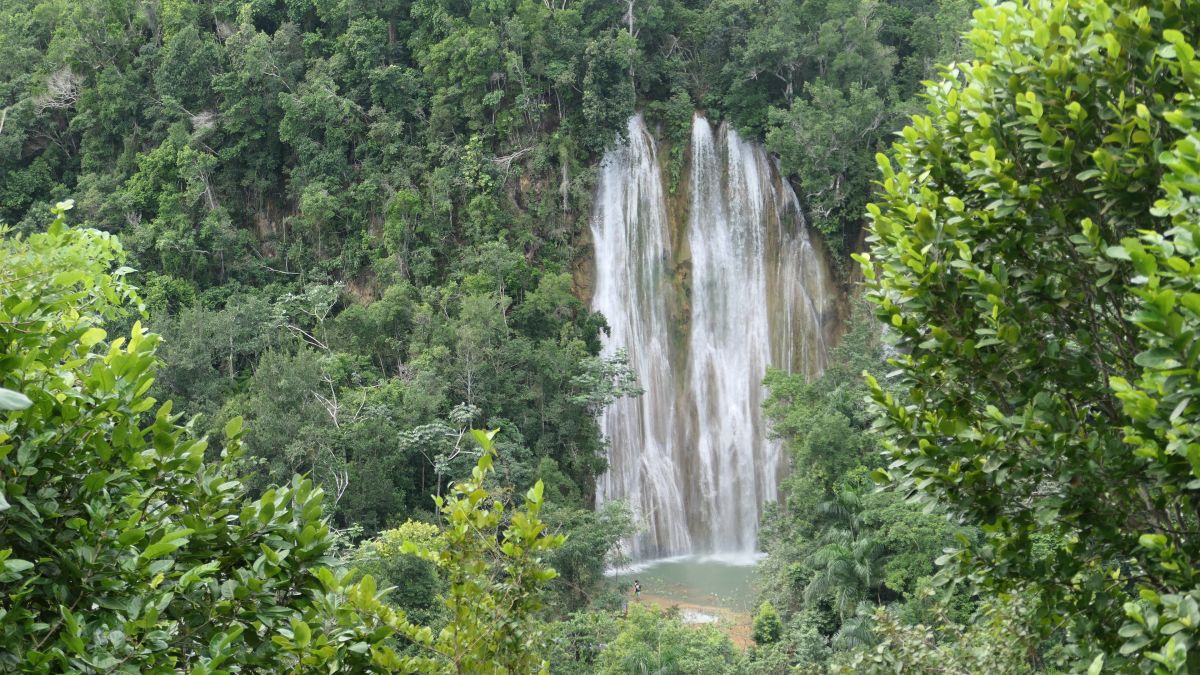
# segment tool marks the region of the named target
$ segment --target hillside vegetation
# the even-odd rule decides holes
[[[1196,672],[1199,668],[1198,506],[1196,229],[1200,220],[1199,5],[1171,0],[1032,0],[1016,3],[825,0],[12,0],[0,9],[0,365],[0,662],[0,668],[28,672],[717,672]],[[789,447],[793,471],[764,522],[761,592],[752,648],[741,654],[719,630],[686,628],[668,612],[621,609],[621,594],[603,574],[638,523],[620,502],[595,509],[595,480],[607,468],[598,417],[611,402],[640,393],[624,355],[599,356],[607,319],[586,307],[588,224],[597,165],[639,111],[665,146],[668,185],[677,190],[694,112],[731,124],[772,151],[853,294],[850,254],[859,262],[865,291],[823,378],[765,373],[772,430]]]

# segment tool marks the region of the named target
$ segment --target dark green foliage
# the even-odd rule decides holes
[[[445,527],[413,524],[400,529],[401,551],[386,537],[363,547],[355,558],[405,585],[397,600],[413,617],[384,604],[372,575],[353,585],[329,568],[334,538],[322,516],[323,491],[296,475],[285,488],[267,487],[260,498],[251,502],[233,471],[241,453],[242,419],[236,416],[225,425],[220,460],[205,462],[206,442],[147,394],[153,380],[159,338],[134,324],[130,336],[110,338],[106,327],[140,301],[127,281],[124,252],[113,237],[95,230],[69,229],[61,216],[67,202],[46,234],[0,240],[0,253],[8,264],[0,273],[0,456],[0,631],[6,647],[0,658],[5,670],[32,672],[212,673],[241,671],[346,672],[531,672],[545,669],[536,612],[541,607],[540,590],[557,575],[542,558],[564,542],[564,534],[547,534],[541,518],[543,483],[538,480],[512,514],[482,486],[496,459],[495,432],[471,432],[480,449],[470,476],[437,501]],[[402,638],[416,654],[400,656],[389,643]],[[440,610],[434,608],[434,593],[444,587]]]
[[[1198,7],[1190,3],[1089,1],[992,5],[977,11],[969,39],[976,60],[948,71],[928,89],[928,115],[914,117],[890,159],[880,156],[884,199],[872,207],[872,254],[861,259],[877,314],[898,338],[892,394],[872,384],[892,464],[880,477],[950,509],[955,516],[980,524],[984,537],[977,545],[959,546],[945,557],[957,574],[988,592],[1028,596],[1039,628],[1061,627],[1073,666],[1176,673],[1200,668],[1195,646],[1197,527],[1193,391],[1196,133]]]
[[[550,639],[547,657],[554,667],[554,672],[566,675],[594,675],[597,671],[597,662],[604,651],[620,632],[622,624],[620,616],[608,612],[588,611],[577,613],[549,625]]]
[[[170,402],[160,405],[146,394],[154,376],[158,338],[135,324],[129,337],[110,336],[105,328],[138,299],[126,279],[129,268],[109,269],[125,259],[114,238],[94,230],[68,229],[60,216],[47,232],[24,240],[5,238],[0,247],[6,265],[0,275],[0,362],[4,363],[0,404],[0,536],[0,634],[6,647],[0,657],[3,670],[169,672],[184,666],[206,673],[226,662],[250,669],[274,669],[291,661],[273,638],[284,629],[309,631],[323,605],[331,600],[326,583],[335,579],[325,566],[332,539],[322,517],[322,491],[299,477],[251,502],[232,464],[241,453],[241,418],[225,425],[222,456],[214,463],[205,463],[206,441],[179,424]],[[345,667],[364,666],[366,661],[347,651],[340,662]]]
[[[678,175],[685,145],[676,133],[695,105],[772,140],[823,231],[852,242],[868,186],[863,165],[936,57],[951,54],[962,3],[746,2],[740,0],[541,3],[529,0],[479,8],[476,3],[309,1],[256,3],[173,1],[153,10],[134,0],[95,6],[53,2],[7,7],[0,23],[6,69],[0,72],[0,104],[4,117],[0,219],[15,223],[64,188],[78,194],[82,210],[108,230],[142,230],[144,243],[131,245],[143,267],[210,284],[288,280],[274,270],[351,277],[390,257],[386,269],[420,285],[444,282],[459,247],[504,239],[536,260],[564,266],[573,259],[575,239],[586,220],[590,173],[580,169],[623,134],[626,118],[639,106],[664,113],[666,136],[673,141],[672,175]]]
[[[857,245],[863,209],[872,191],[873,165],[866,159],[898,128],[922,79],[932,75],[935,62],[955,58],[959,30],[968,13],[968,1],[948,0],[932,3],[806,0],[802,2],[766,2],[746,35],[744,48],[736,51],[724,72],[743,76],[732,83],[725,99],[735,110],[750,103],[750,110],[733,116],[738,123],[765,134],[768,147],[779,154],[783,171],[793,176],[812,223],[827,236],[833,249],[844,251]]]
[[[628,116],[640,109],[670,149],[666,168],[675,189],[686,165],[692,114],[726,119],[774,148],[814,222],[841,251],[854,242],[869,187],[868,158],[891,129],[935,56],[951,53],[960,3],[686,0],[464,2],[440,0],[112,0],[85,2],[20,0],[0,9],[0,221],[38,232],[56,200],[74,196],[87,224],[120,237],[131,253],[127,278],[141,289],[164,363],[148,393],[197,414],[189,432],[216,437],[228,422],[246,416],[245,454],[235,460],[255,493],[300,474],[328,495],[325,514],[345,538],[386,536],[403,522],[433,519],[428,496],[445,494],[486,455],[468,441],[472,426],[501,427],[494,468],[497,481],[524,491],[541,478],[557,505],[543,514],[548,526],[574,536],[547,557],[562,570],[550,602],[553,613],[611,601],[602,570],[630,521],[619,509],[592,513],[594,478],[605,469],[597,416],[613,399],[639,393],[623,356],[598,357],[605,321],[578,298],[589,281],[582,266],[596,161],[624,132]],[[788,581],[816,579],[810,556],[849,543],[826,536],[843,525],[818,516],[817,506],[861,482],[861,468],[877,466],[859,391],[837,372],[814,386],[775,373],[773,413],[804,471],[791,480],[773,545],[805,570]],[[945,533],[896,502],[864,496],[863,527],[877,529],[885,553],[865,595],[906,597],[929,570],[923,552]],[[857,610],[799,612],[802,584],[779,596],[783,637],[800,661],[824,652],[822,640]],[[381,577],[411,581],[394,599],[417,619],[442,622],[428,564],[390,554],[359,559]],[[337,633],[307,635],[298,622],[277,634],[296,669],[337,661],[348,641],[365,639],[352,621]],[[684,669],[728,667],[728,643],[681,634],[687,648],[659,664]],[[132,316],[106,318],[110,334],[130,332]],[[579,663],[598,664],[593,647],[580,647]],[[362,586],[359,601],[375,612],[373,589]],[[346,590],[330,576],[322,593]]]
[[[874,165],[863,159],[874,151],[892,129],[897,112],[892,109],[886,94],[873,87],[866,88],[855,82],[844,91],[819,79],[805,84],[803,97],[796,99],[789,110],[772,109],[769,119],[771,125],[766,138],[768,146],[779,155],[783,169],[797,176],[812,223],[831,237],[835,245],[854,245],[849,238],[856,236],[857,226],[871,193],[869,186],[875,174]]]
[[[568,540],[549,556],[549,561],[559,574],[550,603],[553,609],[564,614],[576,608],[608,604],[604,593],[611,587],[605,576],[605,571],[623,562],[619,547],[620,542],[634,533],[635,527],[633,516],[626,504],[619,502],[608,502],[597,510],[556,507],[547,509],[544,516],[548,525],[556,531],[570,533]],[[553,467],[539,466],[539,475],[553,495],[555,479]],[[550,481],[542,476],[551,475]]]
[[[934,562],[957,537],[974,536],[969,528],[956,527],[938,513],[926,513],[896,492],[874,490],[867,475],[882,464],[880,439],[871,429],[874,420],[868,401],[869,388],[860,373],[879,370],[884,364],[878,326],[868,318],[866,304],[858,302],[845,336],[831,354],[831,364],[822,377],[807,383],[803,377],[772,371],[765,380],[771,392],[765,407],[775,432],[789,443],[794,471],[784,482],[781,503],[764,519],[763,546],[770,555],[762,565],[765,605],[782,615],[775,639],[760,642],[749,663],[757,672],[770,672],[776,661],[796,666],[819,666],[826,664],[831,652],[857,649],[875,642],[873,610],[886,605],[909,621],[924,620],[929,611],[926,593],[936,571]],[[952,607],[958,620],[964,619],[962,607]]]

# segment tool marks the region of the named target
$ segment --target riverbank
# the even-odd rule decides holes
[[[640,600],[633,600],[630,604],[639,603],[660,608],[665,611],[676,611],[683,622],[689,625],[702,626],[706,625],[715,627],[728,635],[739,649],[744,650],[753,644],[752,635],[752,613],[725,607],[684,602],[672,597],[643,593]]]

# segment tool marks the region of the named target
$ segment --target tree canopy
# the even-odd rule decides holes
[[[7,262],[1,272],[0,336],[6,404],[0,434],[0,463],[4,478],[0,501],[3,605],[0,626],[7,647],[0,659],[8,670],[164,672],[189,663],[208,673],[230,660],[246,667],[270,668],[286,661],[274,638],[283,628],[308,630],[328,596],[318,572],[332,581],[327,555],[332,539],[322,515],[322,492],[305,479],[248,500],[232,468],[241,451],[242,422],[238,417],[226,424],[220,459],[206,463],[207,441],[180,423],[169,402],[160,405],[147,394],[155,374],[157,337],[135,323],[129,337],[109,337],[105,328],[138,301],[127,280],[123,249],[112,236],[93,230],[66,227],[63,204],[48,231],[25,239],[3,238],[0,255]]]
[[[548,533],[539,516],[544,485],[538,480],[512,515],[482,484],[493,469],[495,432],[472,432],[481,450],[471,476],[437,501],[445,528],[405,544],[443,572],[448,589],[440,598],[447,616],[438,632],[381,603],[386,594],[369,575],[353,585],[331,552],[335,541],[323,512],[323,491],[301,477],[252,499],[236,475],[243,431],[241,417],[226,423],[218,457],[205,459],[208,442],[166,404],[147,396],[158,364],[154,350],[160,339],[135,322],[127,339],[107,334],[123,315],[140,307],[121,245],[110,234],[65,225],[66,203],[55,206],[57,217],[45,233],[0,239],[0,352],[4,365],[0,386],[0,628],[6,647],[0,659],[5,669],[33,672],[217,672],[254,671],[529,672],[540,664],[540,635],[533,612],[540,607],[539,591],[557,574],[541,558],[562,543],[565,535]],[[399,657],[388,643],[399,638],[425,653]]]
[[[982,541],[947,554],[959,577],[993,593],[1030,593],[1042,632],[1059,631],[1078,663],[1185,673],[1200,667],[1194,644],[1196,605],[1196,447],[1192,439],[1195,317],[1191,273],[1195,264],[1197,65],[1194,47],[1200,40],[1200,16],[1192,3],[1087,0],[1065,3],[1035,1],[981,6],[966,37],[973,59],[951,66],[927,90],[928,114],[914,116],[890,157],[880,156],[883,198],[871,206],[870,254],[860,257],[871,300],[896,340],[894,393],[871,380],[892,464],[878,475],[908,493],[923,496],[983,529]]]
[[[1088,668],[1197,671],[1196,490],[1200,461],[1192,427],[1195,296],[1197,8],[1176,0],[983,1],[964,41],[969,0],[487,0],[13,0],[0,9],[0,224],[0,448],[0,608],[1,670],[532,672],[551,664],[566,672],[741,672]],[[687,628],[669,610],[620,613],[621,597],[606,573],[638,522],[621,502],[596,507],[596,479],[607,469],[599,416],[616,398],[639,395],[626,351],[600,356],[606,318],[590,310],[589,226],[598,165],[639,111],[661,147],[670,206],[683,199],[692,118],[698,111],[765,145],[836,262],[868,240],[867,295],[888,330],[854,316],[821,378],[767,372],[767,415],[793,469],[762,521],[763,567],[754,645],[741,654],[720,632]],[[843,289],[854,287],[855,271],[838,266]],[[890,154],[875,160],[911,116]]]

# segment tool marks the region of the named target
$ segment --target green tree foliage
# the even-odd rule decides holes
[[[762,645],[776,642],[780,639],[783,627],[778,614],[769,601],[764,601],[760,606],[753,620],[753,626],[752,637],[757,644]]]
[[[1028,656],[1039,648],[1039,636],[1030,626],[1028,607],[1018,599],[1004,603],[994,602],[983,608],[977,620],[966,626],[954,622],[945,617],[932,627],[922,624],[908,625],[882,609],[875,610],[874,620],[882,639],[872,647],[845,654],[835,658],[826,672],[849,675],[854,674],[914,673],[927,674],[941,673],[966,674],[995,672],[1017,675],[1047,671],[1047,663],[1030,664]],[[1089,670],[1089,675],[1100,672],[1099,667]],[[810,668],[801,672],[817,672]]]
[[[660,610],[634,605],[630,609],[619,633],[601,654],[595,672],[610,674],[646,672],[656,672],[682,675],[686,673],[712,673],[716,675],[735,672],[737,662],[735,649],[728,636],[711,626],[688,626],[678,620],[664,615]]]
[[[873,422],[873,416],[866,400],[869,391],[860,374],[865,370],[875,372],[885,365],[878,326],[867,315],[868,307],[859,300],[852,312],[846,331],[830,354],[829,366],[820,378],[808,382],[805,377],[776,370],[769,371],[764,381],[770,394],[764,406],[771,423],[771,432],[787,441],[795,465],[805,467],[804,471],[793,472],[787,479],[791,491],[797,499],[809,494],[803,511],[814,515],[816,504],[831,494],[837,481],[859,466],[873,468],[881,462],[877,439],[869,431]]]
[[[642,46],[606,3],[499,3],[312,1],[273,3],[120,0],[95,5],[55,1],[10,3],[0,13],[0,220],[34,232],[54,200],[73,192],[89,224],[120,235],[140,273],[167,364],[152,393],[206,414],[197,431],[214,432],[237,412],[252,421],[248,441],[257,488],[304,470],[332,496],[337,525],[362,524],[370,534],[428,508],[424,498],[452,479],[387,438],[443,418],[464,402],[513,427],[504,437],[521,443],[521,471],[529,480],[541,459],[551,459],[570,480],[576,507],[587,504],[604,454],[594,417],[608,394],[601,379],[615,372],[596,360],[603,321],[574,297],[571,269],[588,212],[592,173],[584,167],[618,138],[637,95],[627,73]],[[647,39],[670,28],[657,9],[658,23],[645,22]]]
[[[388,258],[379,228],[388,218],[398,246],[386,267],[419,284],[443,282],[460,246],[502,238],[548,264],[569,265],[587,213],[592,172],[583,168],[619,137],[631,112],[642,106],[663,122],[670,137],[697,106],[772,140],[823,230],[852,243],[868,186],[869,157],[936,58],[951,52],[965,2],[770,2],[670,0],[478,3],[311,0],[269,3],[122,0],[95,6],[63,2],[21,2],[6,8],[0,24],[6,67],[0,74],[1,158],[0,219],[19,223],[67,189],[79,195],[82,208],[107,228],[143,230],[146,242],[129,246],[160,270],[209,284],[279,281],[278,270],[353,276]],[[683,144],[674,144],[672,174],[681,169]]]
[[[794,471],[783,481],[781,502],[764,520],[763,545],[769,556],[762,564],[763,596],[782,615],[779,639],[754,651],[749,665],[765,673],[784,667],[825,665],[831,650],[842,651],[874,643],[874,608],[886,606],[904,622],[929,620],[930,603],[924,595],[936,571],[934,562],[958,536],[974,536],[970,528],[954,526],[939,514],[926,513],[895,491],[877,491],[869,484],[868,473],[883,463],[881,441],[872,429],[874,420],[862,371],[877,371],[885,364],[879,328],[869,315],[869,305],[858,300],[845,335],[831,354],[831,365],[821,377],[808,383],[803,377],[774,371],[765,378],[770,392],[765,408],[774,430],[789,446]],[[955,605],[948,609],[961,621],[964,608]]]
[[[1099,657],[1107,668],[1187,672],[1200,668],[1200,652],[1194,648],[1196,532],[1191,391],[1193,324],[1190,273],[1194,260],[1197,67],[1193,47],[1200,39],[1200,17],[1192,4],[1089,1],[988,5],[977,11],[968,39],[976,59],[951,68],[927,90],[929,115],[915,116],[889,159],[880,157],[884,200],[870,207],[872,253],[861,259],[877,314],[897,336],[895,395],[872,383],[893,465],[882,477],[939,503],[959,517],[980,524],[985,538],[946,556],[959,574],[991,592],[1027,594],[1034,599],[1038,626],[1065,626],[1077,665],[1086,667]]]
[[[843,621],[853,615],[860,602],[867,600],[881,602],[884,589],[884,565],[889,553],[876,537],[864,531],[862,513],[862,496],[850,490],[844,490],[834,495],[832,499],[819,505],[820,512],[825,515],[819,547],[806,557],[805,564],[812,573],[805,587],[803,596],[806,603],[811,604],[826,598]]]
[[[401,527],[402,554],[417,554],[420,560],[396,559],[393,535],[364,545],[356,557],[387,577],[404,574],[399,610],[387,605],[370,574],[351,586],[346,575],[331,569],[334,539],[323,517],[323,492],[298,476],[285,488],[268,487],[258,500],[249,500],[234,468],[242,452],[242,419],[227,422],[219,460],[205,462],[206,441],[148,394],[155,373],[158,338],[134,322],[129,339],[107,333],[139,299],[127,279],[124,251],[113,236],[90,229],[68,228],[62,215],[70,203],[56,206],[58,216],[47,233],[0,241],[6,265],[0,276],[0,360],[4,365],[0,389],[0,632],[8,647],[0,657],[5,669],[38,672],[82,671],[215,673],[241,669],[352,672],[531,672],[541,665],[540,592],[557,573],[541,559],[564,542],[564,534],[549,534],[540,516],[543,486],[538,480],[511,514],[483,485],[497,455],[492,432],[472,432],[481,449],[472,476],[437,501],[445,527],[411,524]],[[441,586],[432,569],[444,577],[441,612],[433,612],[433,593]],[[400,657],[390,645],[399,638],[418,653]],[[408,619],[407,608],[418,621],[444,624],[435,638],[432,627]]]
[[[449,618],[447,625],[434,635],[430,627],[412,623],[403,611],[398,611],[382,601],[373,578],[368,576],[348,591],[349,603],[357,610],[411,642],[420,651],[416,656],[401,655],[385,644],[377,644],[372,652],[373,663],[389,672],[470,673],[548,672],[548,663],[543,660],[543,635],[536,613],[542,604],[537,592],[558,573],[542,561],[542,555],[562,545],[565,535],[547,534],[538,514],[543,504],[543,484],[540,480],[525,494],[524,507],[507,514],[504,502],[493,497],[482,484],[492,471],[497,449],[492,441],[496,432],[471,431],[482,452],[470,478],[454,485],[449,497],[435,499],[446,525],[437,540],[420,542],[410,539],[403,544],[402,552],[432,563],[444,573],[447,587],[441,599]]]
[[[289,660],[272,639],[281,629],[311,631],[323,605],[332,599],[316,574],[334,580],[325,567],[332,537],[322,519],[322,492],[301,478],[250,501],[232,469],[241,451],[241,418],[226,424],[221,458],[205,463],[206,441],[179,424],[170,402],[160,405],[146,394],[154,377],[156,337],[135,324],[129,337],[110,337],[106,329],[137,298],[127,279],[123,251],[112,236],[93,230],[66,227],[61,212],[48,231],[25,239],[5,237],[0,247],[5,266],[0,275],[0,358],[4,362],[2,384],[10,399],[0,423],[0,556],[2,560],[0,629],[6,648],[0,658],[6,670],[164,672],[186,666],[207,673],[226,664],[273,670]],[[348,651],[344,666],[365,662]]]
[[[529,483],[542,460],[554,462],[574,507],[591,507],[595,476],[605,469],[597,413],[615,397],[638,392],[621,362],[597,357],[604,321],[576,297],[589,285],[582,265],[597,162],[639,108],[669,144],[672,185],[686,165],[691,117],[697,107],[768,141],[798,185],[806,209],[835,242],[853,242],[868,186],[868,159],[935,56],[948,50],[961,3],[690,0],[451,2],[442,0],[106,1],[31,0],[5,4],[0,17],[0,221],[36,232],[55,200],[74,196],[88,224],[120,236],[130,253],[167,361],[150,394],[203,414],[196,432],[216,434],[228,418],[246,415],[252,489],[304,472],[330,495],[335,526],[362,525],[368,536],[429,510],[424,499],[470,468],[468,461],[446,474],[416,448],[392,440],[445,419],[462,403],[487,412],[473,423],[505,427],[504,442],[520,445],[499,469]]]
[[[634,517],[628,505],[618,501],[609,501],[596,510],[555,506],[546,509],[544,517],[547,526],[558,532],[569,533],[569,538],[547,558],[558,574],[548,601],[559,614],[565,614],[577,608],[610,604],[613,600],[605,594],[613,585],[605,575],[606,571],[625,562],[621,549],[621,542],[635,533]],[[543,464],[539,469],[539,475],[553,478],[562,474]]]
[[[958,33],[969,9],[966,0],[942,0],[928,3],[807,0],[803,2],[770,2],[746,37],[745,44],[725,70],[755,75],[731,86],[731,93],[745,97],[747,88],[762,91],[753,103],[753,111],[735,120],[764,131],[768,147],[780,155],[782,169],[793,176],[812,223],[827,236],[835,250],[856,247],[863,210],[872,192],[873,165],[867,158],[898,128],[922,79],[933,74],[933,64],[953,57],[958,46]]]
[[[350,557],[350,563],[360,574],[372,576],[378,586],[394,588],[387,596],[388,603],[402,610],[413,622],[423,625],[434,625],[442,618],[437,596],[443,589],[434,564],[413,554],[404,552],[405,541],[423,549],[438,546],[440,531],[436,525],[410,520],[396,528],[383,531],[377,536],[361,543]]]
[[[568,675],[591,675],[597,672],[597,663],[600,656],[621,630],[623,621],[619,614],[601,611],[582,611],[548,625],[549,639],[547,658],[553,666],[553,672]]]

